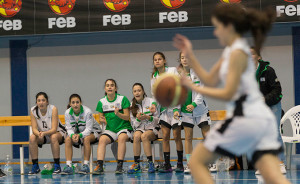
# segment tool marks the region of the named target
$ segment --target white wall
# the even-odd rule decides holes
[[[0,49],[0,84],[1,88],[0,103],[0,116],[11,116],[11,93],[10,64],[9,53],[9,49]],[[11,127],[1,127],[0,131],[1,137],[1,141],[11,141],[11,134],[12,130]],[[5,145],[1,145],[0,158],[0,160],[3,160],[7,154],[12,155],[12,146]]]
[[[166,55],[169,66],[177,66],[178,52],[172,46],[172,42],[153,42],[151,43],[117,44],[111,45],[95,45],[81,46],[59,47],[33,47],[28,51],[29,89],[29,107],[35,105],[35,94],[41,91],[47,92],[50,98],[50,102],[58,107],[59,114],[63,114],[66,109],[69,95],[73,93],[77,93],[81,95],[84,104],[95,110],[98,101],[104,94],[103,86],[104,82],[107,78],[115,78],[119,86],[118,92],[132,99],[131,89],[133,82],[141,82],[144,86],[148,95],[150,94],[150,78],[152,67],[152,54],[156,51],[163,51]],[[282,107],[286,110],[294,105],[293,61],[292,52],[292,41],[291,36],[279,36],[277,37],[270,37],[266,47],[262,53],[264,59],[271,61],[271,65],[275,68],[279,78],[282,82],[284,98]],[[201,40],[199,41],[194,41],[197,56],[202,64],[208,69],[211,67],[221,54],[222,50],[216,40]],[[211,110],[224,109],[224,103],[219,101],[208,99],[208,104]],[[49,146],[47,148],[40,151],[40,158],[51,158]],[[126,157],[132,157],[132,145],[128,143],[127,152]],[[194,136],[201,136],[200,130],[195,128]],[[78,158],[80,157],[79,150],[73,156]],[[64,157],[64,149],[61,150],[62,159]],[[175,150],[171,150],[172,156],[175,156]],[[109,150],[107,157],[112,157]]]

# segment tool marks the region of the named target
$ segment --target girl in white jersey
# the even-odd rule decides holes
[[[139,162],[140,162],[141,146],[141,141],[143,144],[144,152],[147,157],[148,161],[148,173],[152,173],[155,172],[155,169],[153,161],[151,146],[151,141],[158,139],[158,132],[160,128],[158,124],[159,119],[158,118],[157,112],[153,114],[150,111],[152,104],[155,103],[153,99],[148,97],[145,92],[143,85],[139,83],[134,83],[132,90],[134,97],[131,104],[130,113],[131,124],[134,130],[133,138],[133,142],[134,162],[135,162],[128,171],[129,174],[133,174],[136,173],[141,172],[141,168]]]
[[[36,96],[36,106],[32,107],[30,112],[32,132],[33,133],[30,137],[29,144],[30,155],[32,159],[33,164],[32,169],[29,173],[30,175],[34,174],[38,174],[40,171],[38,163],[38,147],[42,148],[42,144],[51,144],[51,147],[54,160],[54,169],[53,174],[57,174],[61,172],[60,161],[60,144],[64,143],[65,130],[64,126],[60,122],[58,115],[58,110],[54,105],[50,105],[49,103],[47,94],[43,92],[39,92]]]
[[[184,104],[182,104],[180,109],[182,125],[184,127],[185,137],[185,151],[186,155],[187,163],[189,162],[193,147],[192,145],[193,133],[193,128],[196,124],[201,130],[203,136],[205,139],[210,127],[211,121],[209,116],[208,107],[205,101],[203,96],[201,94],[191,90],[188,91],[188,96]],[[188,61],[184,53],[180,52],[179,56],[179,60],[180,64],[177,69],[179,74],[182,76],[186,76],[191,79],[194,84],[198,86],[203,86],[203,85],[193,70],[189,66]],[[191,173],[188,165],[183,172],[187,173]]]
[[[78,148],[83,145],[84,147],[84,162],[78,173],[83,174],[88,174],[90,171],[89,167],[89,163],[91,152],[91,146],[89,145],[96,143],[99,139],[101,132],[101,128],[98,122],[94,119],[92,110],[82,104],[81,97],[77,94],[72,94],[69,98],[68,108],[65,112],[65,122],[68,135],[65,140],[65,148],[66,162],[66,166],[61,174],[68,174],[70,175],[74,173],[74,169],[72,163],[73,150],[72,145]]]
[[[183,161],[183,146],[181,138],[181,125],[178,119],[179,113],[179,107],[175,108],[169,108],[161,107],[158,103],[158,107],[160,112],[160,119],[159,124],[161,125],[163,142],[163,148],[165,163],[163,167],[159,169],[159,172],[172,172],[170,161],[170,133],[173,128],[173,136],[175,140],[178,158],[177,169],[174,171],[179,172],[184,172]],[[176,67],[166,67],[166,59],[164,54],[160,52],[156,52],[153,56],[153,64],[154,66],[152,74],[151,83],[151,91],[153,97],[152,87],[156,80],[164,73],[170,73],[174,74],[179,75],[177,71]]]
[[[227,109],[226,120],[217,124],[209,133],[204,143],[200,143],[194,150],[190,162],[190,166],[194,177],[197,183],[209,184],[213,182],[206,165],[215,159],[217,153],[230,156],[239,156],[246,153],[248,158],[261,173],[266,183],[276,183],[285,184],[290,182],[280,173],[279,161],[276,156],[282,149],[281,145],[277,138],[278,135],[275,118],[271,111],[264,102],[254,76],[255,69],[247,40],[241,36],[251,29],[254,38],[256,49],[259,50],[264,40],[266,33],[270,28],[275,13],[271,10],[262,12],[252,9],[246,9],[239,4],[219,4],[213,12],[212,17],[212,22],[215,27],[214,33],[221,43],[226,47],[220,59],[208,73],[197,60],[192,50],[192,44],[187,38],[181,35],[177,35],[174,39],[174,46],[183,52],[189,58],[190,64],[200,79],[207,87],[198,87],[192,84],[187,78],[183,78],[182,83],[191,89],[204,95],[227,101]],[[215,88],[220,81],[224,84],[224,88]]]

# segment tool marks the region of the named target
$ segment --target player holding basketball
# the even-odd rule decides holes
[[[105,124],[106,128],[102,134],[99,141],[97,152],[97,165],[93,173],[94,174],[104,174],[104,167],[103,167],[106,150],[106,146],[118,140],[118,151],[117,155],[118,163],[117,167],[115,171],[116,174],[121,174],[124,172],[123,167],[123,163],[126,151],[126,142],[131,141],[132,137],[133,130],[130,123],[130,114],[129,110],[130,106],[130,102],[127,97],[124,96],[117,93],[117,89],[118,89],[116,81],[113,79],[107,79],[105,82],[105,97],[101,98],[97,106],[96,111],[98,111],[100,116],[100,123]]]
[[[159,169],[159,172],[172,172],[170,161],[170,134],[172,128],[173,130],[173,136],[175,140],[178,158],[177,169],[174,171],[179,172],[184,172],[183,161],[183,146],[181,138],[181,127],[178,119],[179,113],[178,108],[167,108],[159,106],[160,112],[160,119],[159,124],[161,125],[163,142],[163,148],[165,163],[163,167]],[[179,75],[177,71],[176,67],[167,67],[166,59],[164,54],[160,52],[156,52],[153,56],[153,64],[154,66],[152,74],[151,83],[151,90],[152,92],[153,85],[158,78],[164,73],[169,73]]]
[[[134,130],[133,138],[133,142],[134,162],[135,162],[128,171],[129,175],[130,174],[141,172],[141,168],[139,162],[140,162],[141,146],[141,141],[143,144],[144,152],[147,157],[148,163],[148,173],[152,173],[155,172],[155,169],[153,161],[151,146],[151,141],[157,140],[160,127],[158,124],[159,119],[158,118],[157,112],[153,114],[150,112],[150,108],[155,101],[151,98],[147,97],[146,93],[145,93],[143,85],[139,83],[134,83],[132,90],[134,97],[131,104],[130,113],[131,124]]]
[[[42,148],[43,144],[51,144],[51,148],[54,160],[54,169],[53,174],[58,174],[61,172],[60,161],[60,144],[63,144],[66,132],[65,128],[61,123],[58,117],[58,112],[57,108],[53,105],[49,104],[48,98],[47,94],[43,92],[39,92],[36,96],[36,105],[31,108],[30,116],[31,118],[32,135],[30,135],[29,142],[29,146],[30,154],[33,163],[31,172],[30,170],[28,175],[39,174],[40,170],[38,163],[38,147]]]
[[[61,174],[68,174],[70,175],[74,173],[74,169],[72,163],[73,150],[72,145],[78,148],[83,145],[84,147],[84,162],[78,173],[83,174],[88,174],[90,171],[89,167],[89,163],[91,152],[91,146],[89,145],[96,143],[99,139],[101,132],[101,128],[97,121],[93,118],[93,112],[87,107],[82,104],[81,97],[77,94],[72,94],[69,98],[68,108],[65,112],[65,119],[66,127],[68,134],[65,141],[66,166]]]
[[[277,139],[278,134],[276,124],[276,120],[270,109],[266,106],[254,77],[255,68],[253,63],[249,46],[246,39],[241,36],[251,30],[254,37],[255,45],[256,50],[260,50],[268,30],[270,29],[274,16],[274,12],[270,10],[262,12],[252,9],[246,9],[239,4],[218,4],[212,14],[212,22],[215,28],[214,33],[222,45],[226,47],[220,59],[209,72],[205,71],[194,55],[191,42],[185,37],[181,35],[177,35],[174,39],[174,46],[184,53],[189,59],[189,63],[200,79],[207,87],[199,87],[194,85],[191,81],[186,78],[182,79],[183,84],[194,91],[215,98],[222,100],[227,101],[227,119],[213,127],[204,142],[199,144],[194,150],[190,161],[190,165],[192,173],[197,183],[203,183],[207,184],[214,183],[207,169],[206,164],[216,159],[217,154],[221,154],[231,156],[247,153],[248,159],[252,161],[257,169],[260,171],[266,183],[276,183],[285,184],[290,182],[280,173],[279,161],[276,156],[282,149],[280,142]],[[224,84],[224,88],[215,88],[220,82]]]
[[[192,145],[193,133],[193,128],[196,124],[201,130],[203,137],[205,138],[210,128],[211,121],[209,115],[208,111],[208,107],[205,102],[203,97],[201,94],[189,89],[187,98],[184,104],[182,104],[180,110],[182,118],[181,120],[184,128],[185,134],[185,148],[187,163],[189,162],[193,147]],[[180,64],[177,69],[179,74],[183,76],[184,75],[191,79],[194,84],[198,86],[203,86],[201,82],[193,70],[189,68],[188,60],[185,56],[184,53],[180,52],[179,57]],[[184,172],[187,173],[191,173],[188,165]]]

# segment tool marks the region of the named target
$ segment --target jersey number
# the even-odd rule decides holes
[[[44,121],[42,121],[43,125],[44,126],[42,127],[47,129],[48,127],[47,128],[47,123]]]

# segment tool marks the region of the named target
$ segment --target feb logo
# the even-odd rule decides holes
[[[76,0],[48,0],[48,3],[51,9],[55,14],[60,15],[66,15],[72,11],[75,5]]]
[[[0,0],[0,15],[4,17],[12,17],[16,15],[21,9],[22,4],[22,0]]]
[[[176,9],[180,7],[184,4],[186,0],[160,0],[162,4],[166,7],[170,9]]]
[[[130,3],[130,0],[103,0],[103,2],[107,9],[114,12],[120,12],[126,9]]]
[[[224,3],[229,3],[227,4],[232,3],[240,3],[242,1],[240,0],[219,0]]]

